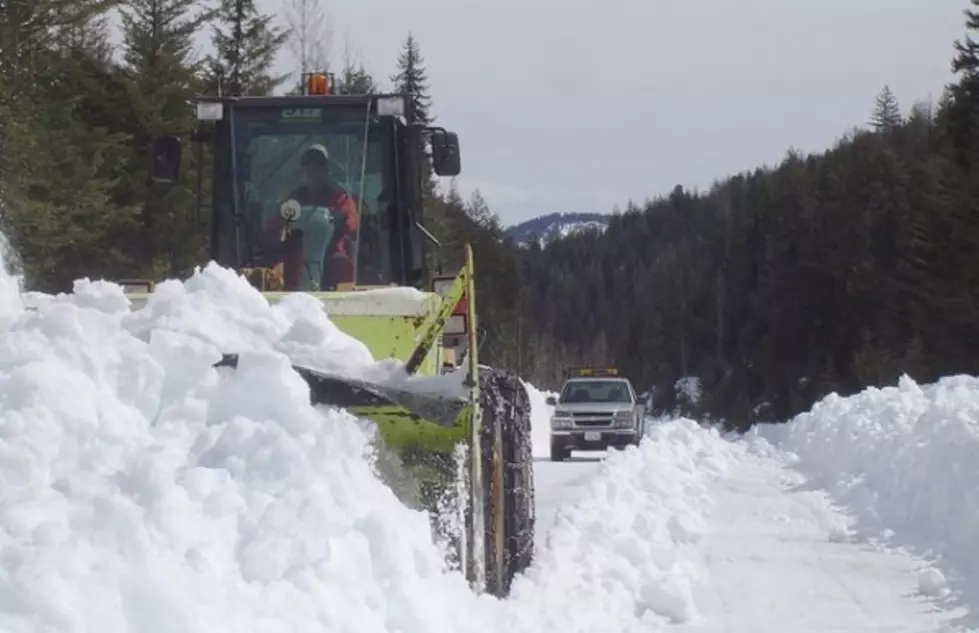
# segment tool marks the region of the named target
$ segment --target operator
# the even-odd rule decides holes
[[[356,205],[348,193],[329,174],[329,153],[323,144],[313,144],[302,154],[301,163],[304,173],[304,182],[287,197],[298,202],[300,206],[318,206],[328,208],[333,216],[335,229],[333,237],[326,248],[322,284],[322,288],[332,288],[341,283],[353,283],[354,265],[349,253],[350,238],[359,225]],[[284,205],[282,213],[273,215],[267,224],[266,229],[270,235],[278,235],[286,223],[297,220],[298,214],[290,215]]]

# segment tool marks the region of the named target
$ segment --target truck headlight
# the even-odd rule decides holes
[[[555,416],[551,418],[551,429],[567,429],[572,427],[572,420],[569,418]]]
[[[620,410],[615,413],[614,418],[614,427],[619,428],[626,428],[632,426],[633,422],[633,412],[626,410]]]

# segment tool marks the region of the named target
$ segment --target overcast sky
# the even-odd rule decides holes
[[[916,99],[936,99],[949,80],[953,41],[963,35],[966,0],[496,0],[490,3],[473,0],[321,0],[329,9],[340,53],[345,30],[369,71],[387,81],[408,30],[418,38],[426,63],[438,123],[460,133],[463,161],[462,189],[478,187],[506,224],[555,211],[611,211],[614,205],[667,193],[676,184],[699,188],[732,173],[781,160],[790,145],[804,151],[822,151],[848,129],[868,121],[876,92],[889,83],[906,111]],[[285,0],[262,0],[264,6],[281,14]],[[288,70],[289,54],[282,54],[280,69]]]

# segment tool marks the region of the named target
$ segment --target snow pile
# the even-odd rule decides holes
[[[938,564],[972,584],[979,573],[979,485],[979,378],[957,375],[923,386],[904,376],[896,387],[870,388],[848,399],[832,394],[787,424],[758,427],[748,435],[755,439],[762,438],[795,455],[789,457],[813,484],[829,490],[837,501],[845,504],[856,514],[856,530],[867,538],[878,538],[887,546],[908,546],[937,559]],[[940,573],[924,572],[921,581],[923,591],[933,595],[944,578]],[[979,599],[979,586],[961,588]]]
[[[0,522],[0,630],[5,632],[84,631],[143,633],[189,633],[327,631],[369,633],[649,631],[651,624],[689,619],[695,611],[689,593],[700,572],[693,558],[711,479],[726,445],[689,423],[663,427],[653,441],[610,458],[584,498],[563,516],[528,576],[517,581],[512,600],[473,595],[459,573],[446,572],[425,515],[405,508],[376,476],[368,458],[371,427],[343,412],[309,405],[307,386],[290,367],[290,358],[357,375],[395,375],[392,363],[377,363],[299,294],[271,307],[238,276],[210,265],[185,283],[163,283],[145,309],[131,313],[121,288],[111,283],[79,281],[73,294],[44,298],[35,309],[16,311],[0,334]],[[212,368],[221,351],[243,351],[238,371]]]
[[[176,332],[199,339],[224,352],[243,352],[261,350],[275,350],[288,355],[295,363],[347,376],[379,378],[393,373],[394,364],[388,363],[386,372],[376,363],[365,345],[341,332],[327,317],[320,302],[310,295],[299,293],[291,294],[272,305],[244,279],[233,271],[211,263],[185,282],[168,280],[159,284],[143,308],[125,317],[125,329],[144,339],[153,331]],[[128,312],[128,305],[116,307]]]
[[[24,310],[24,306],[21,294],[23,280],[21,276],[8,273],[8,265],[16,263],[16,254],[11,248],[5,236],[0,233],[0,327],[9,318],[15,316]]]
[[[532,449],[534,457],[548,457],[550,453],[550,420],[553,413],[554,407],[547,404],[547,397],[558,397],[557,392],[543,391],[538,389],[529,383],[524,382],[531,405]]]
[[[705,430],[691,420],[677,420],[674,424],[657,426],[649,432],[649,441],[622,451],[610,451],[598,474],[585,485],[579,502],[560,509],[546,546],[525,576],[513,585],[512,599],[520,604],[518,630],[555,631],[613,631],[622,632],[659,630],[666,624],[692,621],[698,613],[692,597],[694,586],[707,581],[698,546],[708,528],[706,519],[713,504],[711,486],[742,449],[722,439],[716,432]]]
[[[223,377],[211,367],[217,353],[207,337],[222,337],[223,342],[255,343],[276,330],[295,333],[297,320],[271,312],[263,323],[245,309],[209,313],[202,295],[194,299],[203,308],[195,320],[186,308],[187,295],[178,295],[174,304],[158,301],[159,328],[144,315],[131,315],[120,309],[125,299],[113,284],[81,282],[72,296],[60,296],[35,311],[23,312],[0,336],[0,473],[4,500],[0,507],[0,547],[4,572],[0,577],[0,629],[11,633],[67,630],[160,632],[277,631],[453,631],[479,623],[478,604],[459,575],[445,575],[424,514],[407,510],[375,476],[365,459],[367,436],[348,414],[308,406],[308,390],[282,353],[262,349],[243,356],[238,371]],[[225,302],[260,308],[224,286]],[[321,330],[320,341],[334,332]]]

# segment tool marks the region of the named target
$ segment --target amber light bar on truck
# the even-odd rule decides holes
[[[592,367],[581,367],[568,369],[567,374],[582,377],[615,377],[619,376],[619,369],[612,367],[604,367],[600,368]]]

